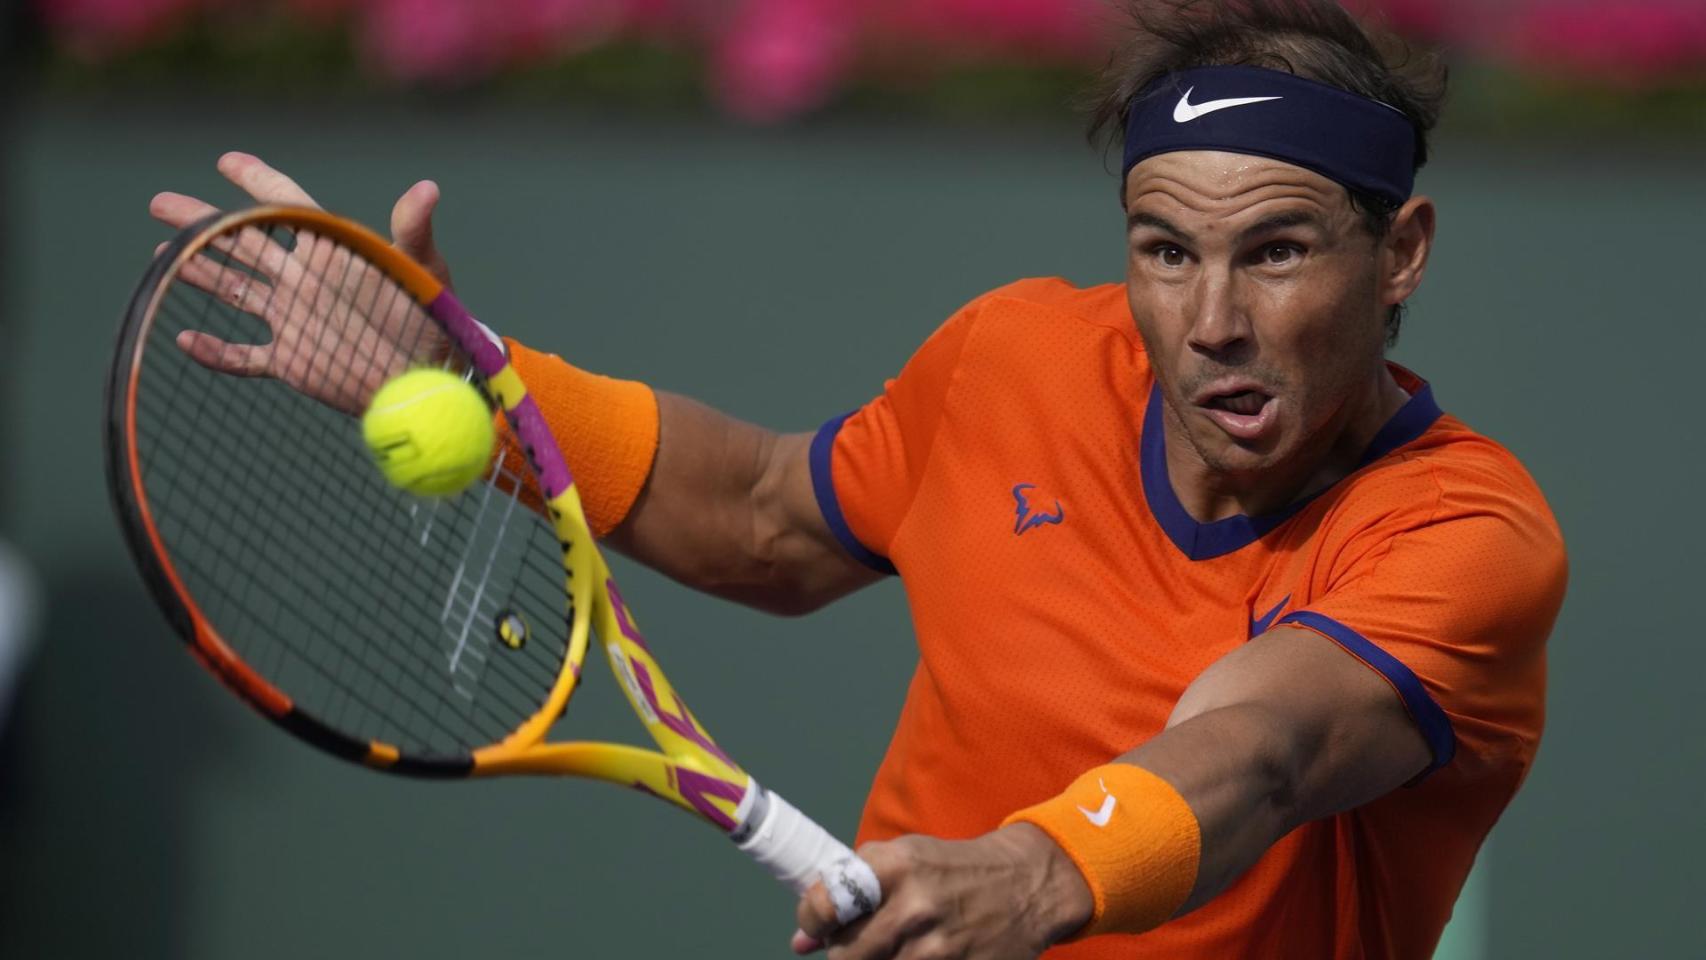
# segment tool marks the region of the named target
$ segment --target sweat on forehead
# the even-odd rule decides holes
[[[1281,217],[1289,227],[1309,224],[1334,232],[1361,217],[1345,188],[1312,171],[1282,161],[1216,151],[1182,151],[1148,158],[1132,169],[1121,189],[1129,227],[1148,225],[1185,241],[1195,241],[1212,235],[1245,233],[1259,223],[1277,227]]]
[[[1284,194],[1321,200],[1345,196],[1343,187],[1320,174],[1287,161],[1217,150],[1193,150],[1167,153],[1147,158],[1135,165],[1127,174],[1125,185],[1128,200],[1134,200],[1144,191],[1178,195],[1183,202],[1248,200],[1274,194]]]

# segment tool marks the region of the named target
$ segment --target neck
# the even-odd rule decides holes
[[[1272,513],[1330,487],[1356,469],[1376,434],[1410,399],[1384,362],[1364,389],[1351,397],[1326,425],[1312,434],[1310,441],[1286,462],[1246,474],[1212,470],[1191,444],[1175,409],[1167,406],[1165,445],[1169,476],[1180,505],[1198,522],[1211,522],[1240,514],[1254,517]]]

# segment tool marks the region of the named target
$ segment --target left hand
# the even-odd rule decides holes
[[[263,321],[272,333],[269,343],[229,343],[205,331],[183,330],[177,336],[178,347],[206,368],[236,376],[273,378],[344,413],[360,415],[379,386],[412,364],[438,362],[448,348],[447,340],[408,297],[385,296],[379,275],[369,270],[349,271],[350,255],[339,246],[320,243],[310,231],[298,230],[293,245],[258,229],[247,228],[213,243],[228,258],[249,268],[248,274],[207,255],[196,255],[181,268],[182,278],[226,303]],[[449,286],[449,270],[432,239],[431,216],[440,196],[436,183],[420,181],[398,198],[392,213],[393,246],[418,260],[437,280]],[[319,208],[318,203],[293,180],[254,156],[232,151],[219,158],[218,170],[258,202]],[[185,195],[164,191],[150,201],[153,216],[179,229],[217,211],[212,205]],[[359,373],[326,360],[340,352],[367,357]]]
[[[857,852],[872,868],[881,883],[884,900],[875,914],[837,930],[833,905],[822,884],[814,885],[802,898],[796,911],[799,928],[791,945],[796,953],[811,953],[827,943],[829,960],[945,960],[949,958],[1036,958],[1046,947],[1078,930],[1090,917],[1093,907],[1090,890],[1075,865],[1045,833],[1028,823],[1017,823],[967,841],[946,841],[918,835],[865,845]]]

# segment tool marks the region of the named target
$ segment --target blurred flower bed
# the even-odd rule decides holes
[[[463,89],[487,87],[598,100],[709,101],[728,114],[758,123],[785,120],[840,103],[926,103],[972,112],[1056,109],[1104,62],[1118,23],[1107,0],[31,0],[48,54],[49,76],[67,83],[218,81],[222,86]],[[1477,93],[1467,111],[1508,122],[1515,115],[1630,114],[1706,131],[1706,0],[1358,0],[1349,6],[1423,44],[1444,48]]]

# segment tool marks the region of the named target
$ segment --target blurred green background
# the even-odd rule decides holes
[[[602,372],[638,377],[772,427],[804,430],[869,398],[948,312],[975,294],[1022,275],[1061,275],[1083,284],[1119,279],[1123,247],[1113,179],[1062,108],[1004,121],[994,114],[835,109],[782,127],[748,127],[697,109],[594,109],[478,94],[232,97],[202,88],[45,83],[10,63],[0,141],[0,322],[14,373],[4,388],[3,532],[33,565],[44,601],[33,657],[0,738],[0,957],[545,957],[645,954],[786,957],[792,900],[691,819],[604,786],[546,780],[443,785],[388,778],[328,759],[278,734],[223,693],[178,648],[131,568],[106,501],[101,464],[102,382],[119,313],[164,230],[145,213],[152,193],[169,188],[232,205],[241,199],[212,169],[223,149],[250,150],[292,174],[328,207],[383,228],[394,196],[422,176],[444,188],[437,232],[464,298],[493,326]],[[1520,137],[1449,122],[1421,185],[1441,205],[1440,245],[1395,357],[1430,378],[1444,407],[1515,450],[1546,490],[1571,546],[1572,588],[1551,643],[1550,721],[1537,766],[1483,854],[1441,957],[1706,957],[1706,939],[1691,909],[1706,848],[1706,726],[1693,704],[1706,659],[1699,642],[1696,488],[1706,469],[1692,400],[1706,338],[1705,144],[1685,131],[1605,139],[1561,126]],[[624,591],[700,718],[755,774],[849,836],[916,659],[902,593],[890,582],[803,620],[778,620],[692,594],[623,563]],[[639,729],[602,676],[578,693],[565,733],[633,740]]]

